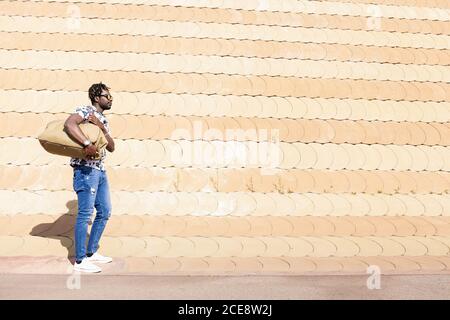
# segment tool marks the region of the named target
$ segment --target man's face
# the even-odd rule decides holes
[[[99,105],[103,110],[107,110],[111,109],[113,99],[108,90],[102,90],[102,91],[101,95],[96,98],[97,101]]]

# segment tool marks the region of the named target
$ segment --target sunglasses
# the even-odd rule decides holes
[[[107,98],[108,100],[112,100],[113,97],[109,94],[105,95],[104,93],[103,95],[99,95],[99,96]]]

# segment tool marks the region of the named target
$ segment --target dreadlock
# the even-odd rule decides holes
[[[89,93],[89,97],[91,101],[92,105],[93,104],[95,103],[95,97],[100,96],[102,92],[102,90],[107,90],[111,89],[101,82],[100,83],[92,84],[88,91]]]

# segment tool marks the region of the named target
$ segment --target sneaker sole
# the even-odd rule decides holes
[[[75,271],[89,273],[99,273],[102,271],[100,270],[91,270],[81,269],[74,267],[73,270]]]

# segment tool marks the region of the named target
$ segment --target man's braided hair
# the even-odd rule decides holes
[[[95,97],[100,96],[102,92],[102,90],[107,90],[111,89],[101,82],[100,83],[92,84],[88,91],[89,93],[89,97],[91,101],[92,105],[93,104],[95,103]]]

